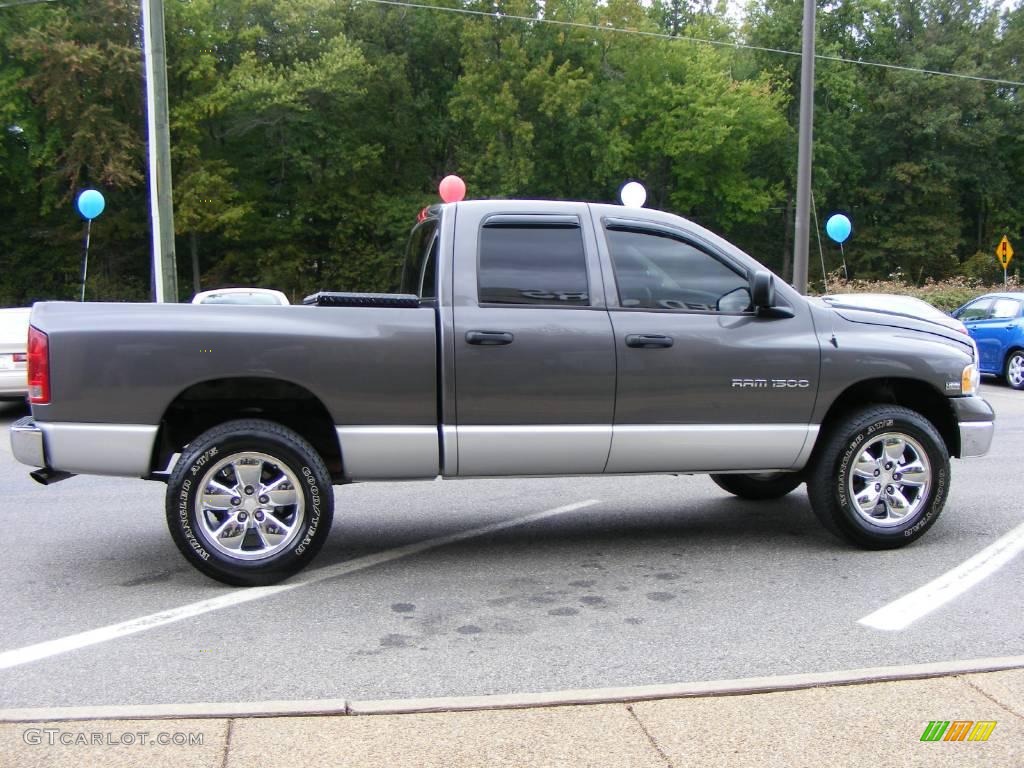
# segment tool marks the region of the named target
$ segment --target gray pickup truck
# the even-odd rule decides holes
[[[300,571],[322,546],[333,519],[333,484],[377,480],[514,476],[706,472],[724,490],[747,499],[780,498],[806,481],[813,510],[829,530],[862,548],[895,548],[914,541],[933,525],[948,498],[951,457],[982,456],[992,442],[994,411],[978,395],[977,353],[969,336],[920,318],[807,300],[724,239],[684,219],[658,211],[573,202],[471,201],[430,207],[411,234],[401,294],[317,294],[300,307],[41,303],[30,316],[29,375],[32,414],[11,427],[13,454],[44,484],[82,473],[139,477],[167,482],[166,516],[174,541],[195,568],[235,586],[270,584]]]

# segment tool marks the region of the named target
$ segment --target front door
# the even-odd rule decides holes
[[[603,233],[616,284],[608,293],[618,359],[618,394],[608,472],[751,470],[783,470],[793,467],[813,441],[817,429],[809,424],[818,386],[820,353],[810,313],[804,305],[792,306],[793,317],[760,318],[752,311],[748,268],[690,234],[667,227],[615,219],[602,222]]]

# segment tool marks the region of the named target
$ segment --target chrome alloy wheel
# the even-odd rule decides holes
[[[1007,364],[1006,378],[1009,385],[1015,389],[1020,389],[1024,388],[1024,355],[1015,352],[1010,358]]]
[[[293,471],[278,459],[259,452],[241,452],[229,456],[214,464],[202,478],[196,503],[200,534],[219,553],[233,559],[251,561],[269,558],[288,548],[301,529],[305,516],[305,504],[299,479]]]
[[[925,449],[914,439],[904,434],[885,433],[872,437],[863,447],[850,473],[848,487],[855,511],[868,523],[875,526],[890,527],[899,525],[916,514],[924,504],[928,496],[932,480],[932,469]]]

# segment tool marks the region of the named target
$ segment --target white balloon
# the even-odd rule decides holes
[[[643,207],[646,200],[646,189],[640,182],[632,181],[624,185],[620,191],[620,199],[625,207],[639,208]]]

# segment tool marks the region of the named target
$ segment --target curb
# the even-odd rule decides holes
[[[802,690],[811,688],[901,681],[1010,670],[1024,668],[1024,655],[827,672],[700,682],[573,690],[536,693],[357,701],[334,699],[224,703],[198,703],[6,709],[0,711],[0,722],[11,723],[98,720],[129,720],[371,715],[477,711],[645,701],[663,699],[713,697]]]

